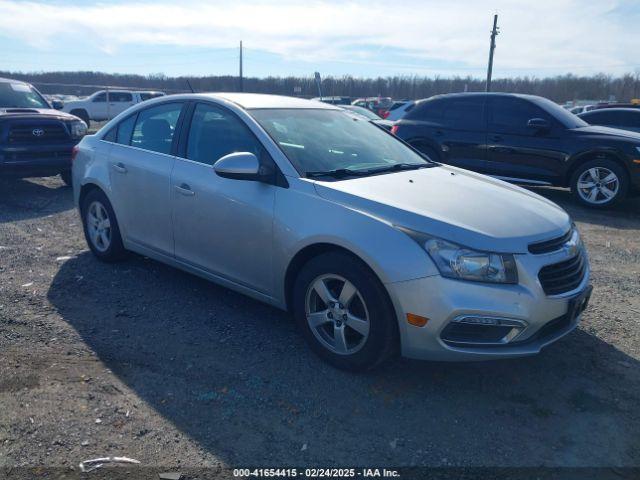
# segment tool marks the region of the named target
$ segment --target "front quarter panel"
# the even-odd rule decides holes
[[[386,222],[369,214],[355,210],[325,199],[317,195],[313,182],[306,179],[289,177],[290,189],[277,189],[274,222],[274,270],[276,290],[274,297],[284,306],[285,302],[285,276],[288,266],[295,255],[306,247],[316,244],[331,244],[347,249],[364,261],[384,284],[435,275],[439,273],[426,253],[415,241]]]

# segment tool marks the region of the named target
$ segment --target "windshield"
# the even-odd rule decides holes
[[[20,83],[0,82],[0,107],[7,108],[42,108],[49,109],[50,107],[41,95],[34,89],[30,86],[25,84]]]
[[[309,109],[252,109],[251,114],[276,142],[297,170],[304,175],[319,174],[323,172],[342,171],[365,173],[369,171],[391,170],[402,167],[417,168],[432,165],[426,159],[383,130],[363,118],[346,114],[339,110]]]
[[[378,120],[382,119],[378,115],[371,111],[363,107],[351,105],[345,105],[340,107],[342,108],[361,115],[365,117],[370,120]]]
[[[577,116],[551,100],[540,98],[539,101],[544,104],[543,107],[567,128],[580,128],[589,126],[589,124]]]

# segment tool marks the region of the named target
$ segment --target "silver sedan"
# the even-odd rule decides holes
[[[327,104],[279,96],[250,94],[187,94],[149,100],[122,113],[94,135],[85,137],[74,152],[73,177],[75,201],[79,208],[88,245],[98,259],[108,262],[123,259],[129,250],[156,259],[292,312],[311,348],[334,366],[354,370],[370,369],[398,353],[413,358],[447,360],[478,360],[530,355],[574,329],[589,298],[589,262],[581,241],[567,214],[556,205],[526,190],[474,173],[435,163],[365,120]]]

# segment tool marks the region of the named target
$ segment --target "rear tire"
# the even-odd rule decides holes
[[[126,257],[126,252],[122,241],[118,223],[112,207],[106,195],[100,189],[93,189],[83,198],[81,206],[81,212],[84,232],[87,243],[93,254],[100,260],[109,263],[119,261]]]
[[[313,351],[324,360],[337,368],[353,371],[369,370],[381,365],[398,351],[398,335],[396,314],[384,286],[365,264],[357,258],[342,252],[329,252],[312,259],[300,271],[293,289],[293,311],[300,330]]]
[[[593,208],[606,208],[615,205],[627,196],[629,185],[628,175],[624,168],[614,161],[606,157],[602,157],[586,162],[578,167],[573,174],[570,181],[571,190],[576,199],[583,205]]]

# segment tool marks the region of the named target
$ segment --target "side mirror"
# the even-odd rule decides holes
[[[253,153],[247,152],[236,152],[224,156],[217,160],[213,166],[214,171],[221,177],[226,178],[240,180],[259,181],[263,180],[264,175],[261,171],[259,159]]]
[[[52,107],[56,110],[62,110],[64,106],[64,102],[60,100],[52,100],[51,103]]]
[[[536,131],[541,132],[545,132],[550,130],[550,126],[549,122],[545,119],[541,118],[533,118],[527,121],[527,127]]]

